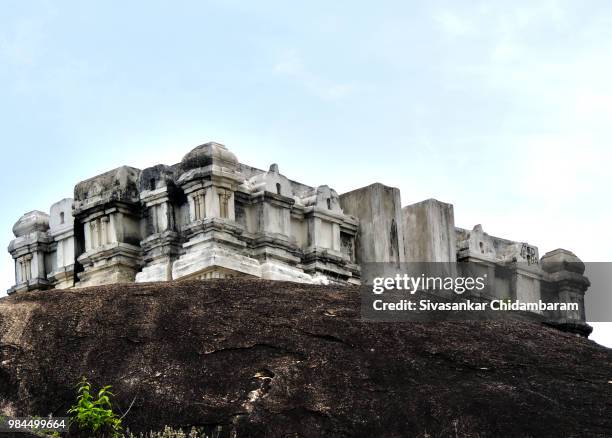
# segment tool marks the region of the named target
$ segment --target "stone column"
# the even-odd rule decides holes
[[[121,211],[116,211],[111,214],[111,220],[112,228],[114,232],[113,238],[113,242],[125,242],[125,223],[126,219]]]
[[[162,203],[155,205],[155,224],[156,232],[159,233],[166,231],[168,228],[169,223],[168,212],[168,202],[162,202]]]
[[[340,251],[341,249],[340,225],[336,223],[332,223],[332,249],[336,251]]]
[[[196,212],[195,199],[195,195],[190,195],[188,196],[189,210],[190,222],[194,222],[196,219]]]
[[[33,258],[32,254],[28,254],[24,256],[25,267],[24,272],[24,281],[29,281],[32,277],[32,268],[31,270],[32,264],[32,258]]]
[[[45,264],[45,252],[39,247],[35,252],[30,255],[29,267],[30,273],[30,279],[39,279],[46,280],[47,276]]]
[[[91,231],[92,241],[91,239],[92,248],[94,249],[98,248],[99,244],[98,219],[95,219],[90,222],[91,227]]]
[[[228,219],[232,221],[236,221],[235,213],[235,209],[234,192],[228,190],[229,194],[228,203]]]
[[[92,242],[91,227],[91,223],[86,221],[83,225],[85,242],[85,250],[86,252],[92,249]]]
[[[104,216],[100,219],[101,229],[101,244],[104,245],[109,243],[108,232],[108,228],[109,220],[108,216]]]
[[[17,278],[16,284],[23,283],[25,280],[25,262],[24,257],[21,257],[17,259],[18,268],[19,270],[19,274]]]
[[[173,231],[175,230],[175,228],[174,207],[170,203],[166,202],[164,204],[166,208],[167,222],[167,229]]]
[[[206,197],[204,193],[200,193],[198,194],[199,198],[199,219],[201,220],[203,219],[207,216],[206,211]]]
[[[26,269],[26,263],[25,256],[20,259],[20,282],[27,282]]]
[[[279,207],[279,221],[282,227],[282,234],[289,236],[291,235],[291,214],[290,209],[281,207],[280,209]]]
[[[151,205],[149,208],[149,212],[153,234],[161,232],[160,231],[160,229],[158,219],[157,205]]]
[[[118,242],[118,235],[117,231],[119,227],[118,227],[116,222],[117,220],[115,215],[114,213],[109,215],[109,243],[114,243]]]
[[[200,192],[203,200],[202,203],[202,214],[201,218],[208,217],[219,217],[219,200],[217,192],[215,186],[209,186],[204,193]]]
[[[321,230],[322,226],[322,221],[319,217],[315,217],[312,222],[312,228],[311,241],[313,246],[318,247],[323,247],[325,242],[322,242],[322,234]]]
[[[231,219],[230,215],[229,206],[229,202],[232,195],[228,190],[222,189],[218,189],[219,205],[219,217],[227,219]]]
[[[57,266],[59,267],[64,266],[64,248],[63,241],[58,241],[57,243],[56,250],[56,254]]]
[[[207,210],[209,207],[206,202],[206,196],[202,191],[198,191],[193,193],[189,198],[190,210],[190,218],[192,222],[204,219],[208,214]]]

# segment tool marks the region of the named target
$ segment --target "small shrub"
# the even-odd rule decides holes
[[[106,386],[99,390],[96,398],[91,393],[91,385],[84,377],[78,385],[78,391],[77,404],[72,406],[68,411],[72,418],[74,423],[82,430],[93,434],[93,436],[102,436],[107,435],[114,438],[120,436],[122,431],[121,420],[113,411],[110,399],[113,395],[110,391],[111,386]]]
[[[211,434],[208,434],[203,431],[199,430],[194,427],[192,427],[191,431],[187,434],[179,429],[174,429],[166,425],[163,431],[155,432],[141,433],[137,435],[130,433],[125,437],[130,438],[218,438],[220,435],[220,431],[216,431]]]

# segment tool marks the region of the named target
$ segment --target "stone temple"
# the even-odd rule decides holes
[[[123,166],[81,182],[74,187],[74,198],[66,198],[52,205],[49,214],[36,210],[24,214],[13,227],[15,238],[7,248],[15,261],[15,284],[7,293],[53,288],[75,288],[121,282],[146,282],[190,278],[204,279],[244,276],[312,283],[360,284],[361,267],[368,262],[442,262],[471,261],[494,277],[496,296],[516,299],[579,302],[581,311],[546,316],[551,320],[578,332],[588,332],[584,311],[584,294],[590,284],[584,273],[584,264],[570,251],[558,249],[539,257],[537,247],[488,235],[479,224],[470,230],[455,227],[452,205],[431,199],[402,208],[399,190],[378,183],[340,195],[327,185],[311,187],[289,179],[273,163],[266,172],[243,164],[223,145],[211,142],[196,147],[176,165],[157,165],[143,170]]]

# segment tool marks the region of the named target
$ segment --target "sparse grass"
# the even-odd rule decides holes
[[[186,433],[179,429],[174,429],[168,426],[165,426],[164,430],[159,432],[152,432],[142,433],[135,435],[131,433],[127,434],[125,438],[219,438],[220,434],[220,431],[209,433],[199,430],[194,427],[187,433]]]

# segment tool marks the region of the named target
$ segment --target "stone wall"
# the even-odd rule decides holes
[[[360,284],[363,263],[435,262],[449,265],[444,271],[453,275],[459,271],[454,262],[470,262],[470,269],[487,275],[494,287],[480,297],[484,299],[503,298],[579,302],[581,310],[574,314],[544,315],[581,333],[589,332],[584,320],[584,294],[590,283],[583,275],[584,265],[572,252],[560,249],[546,254],[540,261],[537,246],[487,235],[479,224],[471,230],[455,227],[453,205],[430,199],[402,208],[399,189],[378,183],[340,195],[327,185],[312,187],[286,178],[275,163],[266,171],[240,163],[234,154],[221,144],[208,142],[193,149],[179,163],[172,165],[159,164],[142,170],[123,166],[81,182],[74,187],[74,199],[64,199],[51,206],[50,215],[37,211],[27,213],[18,220],[13,229],[16,238],[8,245],[15,262],[15,284],[8,293],[40,289],[81,287],[121,282],[146,282],[188,278],[221,278],[241,276],[311,283]]]
[[[287,179],[274,163],[267,172],[242,164],[224,145],[208,143],[197,147],[187,154],[180,163],[170,166],[161,164],[143,170],[124,166],[83,181],[75,186],[74,199],[65,199],[51,207],[51,217],[39,211],[25,214],[16,224],[14,240],[9,249],[15,260],[16,284],[9,292],[47,288],[81,287],[120,282],[142,282],[189,278],[245,276],[316,283],[359,283],[359,269],[353,252],[359,220],[342,212],[337,192],[327,186],[312,187]]]
[[[340,198],[340,203],[344,211],[359,218],[360,223],[356,253],[358,263],[377,262],[402,263],[405,259],[404,240],[402,225],[402,215],[400,193],[399,189],[378,183],[343,194]]]
[[[435,262],[456,262],[456,237],[453,206],[433,199],[429,199],[418,203],[407,206],[402,209],[404,245],[407,262],[418,262],[422,261]]]

